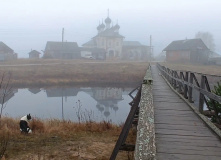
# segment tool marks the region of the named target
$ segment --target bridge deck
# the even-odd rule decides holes
[[[190,108],[182,99],[171,90],[164,80],[158,73],[159,73],[156,66],[152,66],[153,86],[153,98],[155,117],[156,146],[157,150],[157,159],[160,160],[210,160],[221,160],[221,141],[204,123]]]

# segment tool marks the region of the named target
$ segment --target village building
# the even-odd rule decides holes
[[[102,23],[98,25],[97,30],[97,35],[90,40],[82,45],[85,48],[101,48],[105,50],[106,54],[106,59],[119,59],[124,60],[128,59],[133,60],[147,60],[150,55],[150,47],[143,45],[136,41],[124,41],[125,37],[120,34],[119,31],[120,27],[118,23],[115,25],[113,25],[112,21],[109,17],[109,14],[108,16],[105,20],[105,25],[102,20]]]
[[[209,62],[210,64],[221,65],[221,55],[215,52],[211,51],[210,55],[209,56]]]
[[[15,51],[13,50],[5,44],[4,43],[0,41],[0,61],[4,61],[9,60],[17,59],[17,54],[13,52]]]
[[[41,53],[35,50],[33,50],[27,54],[29,54],[29,59],[39,59],[40,57],[40,55]]]
[[[183,40],[179,40],[171,42],[163,51],[167,52],[166,53],[166,61],[169,62],[181,62],[200,63],[208,63],[208,59],[210,51],[201,39],[187,39]]]
[[[80,48],[81,52],[81,56],[82,58],[91,59],[105,60],[106,58],[106,53],[105,49],[101,48],[92,48],[82,47]]]
[[[166,60],[166,56],[164,52],[162,52],[158,54],[154,59],[156,61],[160,62],[164,62]]]
[[[48,41],[46,45],[43,58],[47,58],[60,59],[77,59],[81,57],[80,52],[80,48],[79,48],[77,43],[75,42],[56,42]]]
[[[136,41],[123,41],[122,50],[122,59],[131,60],[148,60],[146,59],[150,58],[150,47],[148,46],[142,45],[140,42]]]

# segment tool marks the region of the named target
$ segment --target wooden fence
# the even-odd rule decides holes
[[[193,94],[193,89],[197,90],[199,93],[199,104],[198,109],[200,113],[204,114],[208,114],[208,116],[212,116],[211,115],[215,116],[216,120],[220,125],[220,120],[218,116],[218,112],[214,101],[221,103],[221,96],[216,95],[212,92],[206,75],[200,74],[200,78],[196,76],[194,72],[188,71],[178,71],[167,68],[166,67],[159,64],[157,64],[157,66],[161,73],[168,81],[173,87],[176,91],[177,89],[180,94],[182,94],[184,98],[188,99],[189,103],[193,103],[193,98],[192,100]],[[204,103],[205,103],[207,107],[209,112],[204,111]],[[209,105],[208,103],[209,100],[213,103]]]

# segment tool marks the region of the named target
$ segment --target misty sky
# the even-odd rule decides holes
[[[10,47],[17,53],[19,58],[24,57],[28,57],[28,53],[33,49],[40,51],[44,49],[47,41],[61,41],[62,28],[64,27],[65,31],[64,40],[71,42],[77,42],[79,46],[88,41],[97,34],[96,28],[101,21],[107,17],[107,10],[110,9],[110,17],[115,25],[117,21],[120,26],[120,34],[125,36],[125,40],[140,41],[142,44],[149,45],[149,38],[152,34],[154,49],[154,54],[160,53],[171,41],[175,40],[190,39],[195,37],[195,35],[198,31],[209,32],[213,35],[217,52],[221,53],[221,0],[0,0],[0,41],[2,41]]]

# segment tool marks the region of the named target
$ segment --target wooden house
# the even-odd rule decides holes
[[[201,39],[188,39],[184,40],[179,40],[171,42],[163,51],[167,52],[166,53],[166,61],[169,62],[181,62],[200,63],[207,63],[208,61],[209,54],[210,52],[208,48]]]
[[[29,58],[32,59],[39,59],[40,57],[40,55],[41,53],[35,50],[31,50],[33,51],[29,52]]]
[[[13,50],[5,44],[4,43],[0,41],[0,61],[10,60],[15,59],[17,58],[17,54],[15,54]]]
[[[54,42],[51,41],[47,42],[44,53],[44,57],[56,59],[77,59],[81,57],[80,54],[80,49],[77,44],[76,42]]]
[[[122,50],[122,59],[127,60],[146,60],[150,59],[150,47],[145,45],[142,45],[140,42],[136,41],[123,41]]]

